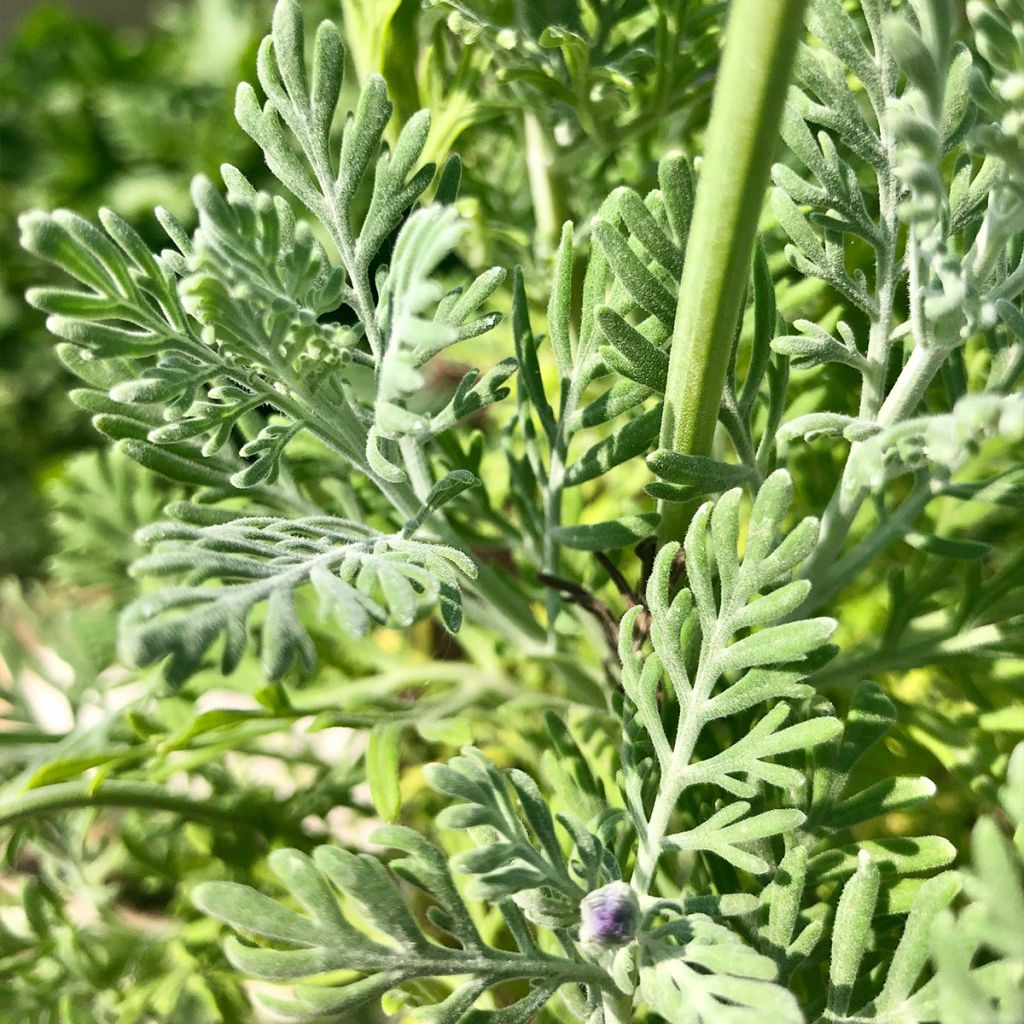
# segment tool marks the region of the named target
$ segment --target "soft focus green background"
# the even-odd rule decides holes
[[[259,178],[262,165],[254,146],[235,124],[232,111],[235,84],[249,73],[272,6],[265,0],[193,0],[189,3],[85,0],[69,5],[9,2],[3,3],[3,42],[0,54],[0,576],[39,577],[53,546],[47,491],[73,453],[99,444],[99,437],[67,396],[69,382],[46,335],[43,315],[21,301],[26,286],[39,282],[40,268],[17,245],[17,215],[26,209],[66,207],[92,217],[103,204],[118,209],[156,246],[161,236],[151,211],[159,203],[188,220],[187,185],[195,172],[215,173],[220,162],[230,161]]]

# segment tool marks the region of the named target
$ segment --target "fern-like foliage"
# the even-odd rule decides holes
[[[531,921],[553,928],[568,927],[577,921],[579,902],[594,885],[582,888],[570,869],[555,829],[555,822],[534,780],[517,769],[501,774],[487,758],[472,748],[466,748],[463,755],[444,765],[429,765],[427,772],[431,786],[448,797],[462,801],[444,810],[437,820],[441,828],[471,828],[481,841],[475,849],[454,857],[453,867],[472,876],[471,894],[475,899],[491,902],[514,897]],[[571,831],[582,838],[587,854],[599,853],[600,843],[579,824]],[[610,868],[600,855],[576,862],[592,864],[591,875],[600,877],[601,868]]]
[[[545,261],[556,248],[563,221],[589,216],[611,189],[630,179],[644,191],[656,184],[655,169],[666,125],[684,133],[704,120],[713,79],[722,4],[686,1],[646,4],[637,0],[596,8],[565,0],[544,4],[497,4],[471,0],[429,0],[425,5],[446,13],[446,27],[458,36],[455,48],[436,41],[420,79],[438,79],[431,88],[440,99],[459,89],[458,101],[442,115],[442,131],[453,134],[466,122],[479,124],[489,152],[513,171],[482,193],[489,221],[508,222],[510,210],[503,203],[521,203],[515,186],[523,176],[527,182],[534,229],[531,238],[534,255]],[[511,140],[481,122],[496,118],[501,126],[522,124]],[[458,71],[443,77],[446,53]],[[678,49],[670,40],[685,37],[688,45]],[[636,160],[636,151],[647,153],[646,159]],[[525,175],[514,173],[525,163]],[[469,80],[477,89],[464,89]]]
[[[800,772],[773,760],[774,756],[819,745],[835,735],[840,723],[827,717],[782,727],[790,711],[782,698],[803,696],[809,691],[799,682],[808,670],[799,664],[825,644],[836,626],[830,618],[784,621],[802,602],[810,585],[790,576],[814,546],[818,522],[808,518],[783,538],[779,531],[792,494],[788,475],[779,470],[764,482],[753,504],[742,560],[737,553],[741,491],[733,490],[695,515],[684,545],[689,588],[671,594],[672,566],[678,547],[668,544],[659,553],[648,586],[652,652],[647,658],[634,653],[634,630],[640,609],[632,610],[623,620],[620,649],[624,665],[623,683],[636,724],[646,735],[654,758],[640,760],[633,755],[624,775],[630,810],[641,843],[634,884],[643,892],[652,884],[660,857],[668,851],[710,851],[746,871],[764,872],[769,865],[743,848],[745,843],[795,829],[804,819],[799,811],[782,809],[750,814],[759,783],[787,789],[800,784]],[[773,706],[743,737],[707,760],[693,759],[703,729],[716,719],[741,713],[767,701]],[[685,791],[697,785],[715,786],[737,799],[710,817],[680,832],[671,831],[672,816]],[[675,729],[668,731],[658,710],[658,695],[666,680],[679,711]],[[649,810],[642,796],[651,771],[658,772],[657,797]]]
[[[308,917],[245,887],[226,882],[208,882],[198,887],[194,898],[203,909],[245,933],[286,947],[269,949],[232,940],[227,954],[238,969],[271,982],[296,982],[293,1001],[263,995],[265,1005],[290,1020],[336,1015],[374,1001],[391,990],[423,978],[456,978],[451,994],[424,1003],[413,996],[420,1020],[451,1024],[471,1018],[496,1024],[526,1024],[562,985],[580,985],[599,990],[613,984],[603,969],[576,956],[559,956],[544,951],[532,937],[523,915],[510,900],[501,900],[497,907],[516,946],[514,951],[487,943],[452,880],[444,853],[411,830],[395,826],[377,831],[374,842],[403,852],[385,868],[377,859],[331,847],[319,847],[312,860],[295,850],[280,850],[271,856],[272,867]],[[535,983],[525,995],[499,1010],[471,1010],[489,988],[522,978]],[[409,911],[395,879],[402,879],[429,898],[428,923],[419,923]],[[342,970],[359,972],[360,977],[339,986],[303,984],[304,979]],[[355,924],[339,910],[338,895],[344,896]],[[371,929],[383,939],[366,934]]]
[[[969,3],[979,55],[953,42],[949,1],[812,0],[808,25],[820,44],[800,46],[768,230],[755,247],[741,319],[726,353],[717,434],[701,456],[660,446],[674,401],[668,373],[701,171],[695,160],[636,149],[639,188],[614,187],[592,218],[566,222],[560,177],[595,170],[581,197],[615,174],[622,140],[654,137],[650,123],[627,124],[639,104],[653,118],[701,110],[714,58],[718,3],[502,4],[436,0],[454,31],[480,45],[465,54],[438,131],[424,110],[397,124],[381,76],[391,26],[431,44],[420,83],[398,74],[402,107],[447,59],[441,21],[389,0],[372,26],[362,3],[345,3],[362,79],[351,111],[342,109],[344,52],[336,27],[322,23],[308,47],[299,3],[280,0],[257,59],[258,88],[240,86],[235,113],[303,214],[232,167],[192,183],[196,229],[157,211],[171,246],[155,255],[123,218],[102,210],[99,227],[67,211],[23,217],[23,244],[76,282],[31,291],[80,386],[73,396],[126,457],[173,483],[138,491],[146,519],[131,573],[145,582],[122,615],[122,651],[137,668],[158,664],[178,689],[212,663],[228,674],[249,663],[257,706],[182,713],[183,697],[153,694],[83,736],[40,733],[19,696],[7,822],[18,824],[55,808],[121,801],[246,828],[248,811],[225,797],[178,796],[149,777],[200,764],[213,787],[223,752],[260,753],[259,740],[284,726],[370,730],[341,772],[316,759],[315,786],[279,815],[264,808],[279,896],[260,893],[251,850],[226,874],[206,849],[194,904],[234,930],[226,955],[270,1012],[286,1019],[367,1019],[378,1012],[439,1024],[582,1022],[692,1024],[948,1024],[974,1010],[988,1024],[1020,1017],[1020,853],[1000,826],[1020,823],[1019,801],[976,824],[972,870],[954,874],[948,838],[887,827],[936,793],[921,764],[860,782],[883,738],[933,712],[877,673],[1023,652],[1024,562],[940,511],[985,502],[1006,518],[1021,507],[1024,345],[1020,123],[1020,0]],[[537,237],[510,280],[480,259],[476,215],[520,189],[502,181],[456,208],[461,161],[431,162],[466,126],[518,102]],[[887,613],[871,641],[833,660],[837,619],[815,614],[891,547]],[[448,632],[475,618],[452,661],[394,666],[392,649],[355,643],[378,625],[403,630],[435,611]],[[298,822],[325,819],[336,795],[348,811],[418,824],[375,831],[376,855],[309,838]],[[342,629],[345,687],[308,700],[280,682],[315,669],[317,602],[328,629]],[[485,372],[434,359],[497,325],[510,296],[513,353]],[[987,775],[928,735],[929,750],[993,802],[1007,747],[989,738]],[[683,543],[652,544],[654,499],[687,510]],[[403,743],[450,744],[442,761],[401,776]],[[551,748],[530,761],[537,736],[513,716],[541,704]],[[597,614],[604,637],[563,613],[563,594]],[[114,464],[102,477],[123,511],[132,480]],[[466,707],[499,691],[512,702],[485,722]],[[493,72],[507,90],[500,103],[465,95]],[[488,423],[487,408],[506,397],[517,372],[515,408]],[[637,544],[639,584],[615,552]],[[1021,751],[1010,758],[1007,793],[1021,787]],[[787,262],[809,285],[778,287]],[[542,629],[533,577],[548,588]],[[681,25],[693,31],[693,53],[675,45]],[[588,591],[590,556],[606,574]],[[630,499],[604,500],[622,478]],[[979,701],[971,728],[992,726]],[[133,837],[132,857],[153,862]]]
[[[867,851],[862,851],[857,870],[845,885],[836,911],[827,1006],[821,1020],[838,1024],[903,1021],[919,1024],[969,1019],[999,1024],[1019,1018],[1023,1007],[1020,984],[1024,970],[1024,947],[1012,922],[1024,907],[1020,850],[1003,833],[993,818],[985,817],[976,824],[972,837],[973,870],[940,874],[921,884],[913,897],[905,924],[893,951],[868,972],[864,960],[877,958],[870,942],[879,929],[872,917],[891,908],[882,908],[884,876]],[[1010,821],[1019,828],[1021,813],[1019,794],[1024,748],[1018,747],[1011,757],[1003,804]],[[966,895],[967,903],[958,914],[953,901]]]
[[[787,372],[786,360],[769,350],[780,325],[765,250],[758,248],[752,269],[750,332],[737,331],[720,416],[737,461],[688,455],[659,449],[671,337],[694,198],[695,177],[687,159],[672,155],[659,162],[659,187],[645,196],[621,186],[608,197],[590,226],[590,253],[576,240],[572,223],[564,226],[555,262],[547,314],[551,350],[558,372],[558,397],[554,402],[545,390],[537,351],[541,341],[529,322],[525,289],[514,292],[513,320],[520,366],[518,413],[525,451],[511,454],[511,469],[524,525],[529,531],[535,560],[549,577],[559,574],[562,548],[607,551],[636,544],[654,531],[657,514],[639,509],[609,521],[563,524],[563,506],[579,498],[572,492],[607,485],[607,474],[641,457],[656,478],[645,486],[647,496],[670,502],[693,501],[741,485],[754,492],[775,463],[776,429],[783,413]],[[581,309],[576,310],[576,281],[578,263],[584,263]],[[749,333],[742,375],[737,370],[741,336]],[[549,612],[557,612],[557,601],[549,601]]]
[[[461,619],[458,581],[476,576],[461,539],[435,513],[474,482],[465,468],[450,475],[434,439],[501,397],[516,363],[507,359],[485,374],[469,371],[446,398],[431,397],[420,367],[447,347],[491,329],[499,315],[480,311],[504,277],[496,268],[451,291],[436,281],[437,266],[451,255],[463,230],[454,208],[437,204],[408,213],[434,176],[430,165],[414,169],[429,128],[426,113],[412,118],[390,154],[381,140],[392,111],[380,78],[368,82],[334,152],[330,131],[341,92],[343,53],[335,27],[325,22],[315,36],[312,79],[307,79],[300,9],[287,1],[278,5],[273,30],[260,51],[259,72],[268,100],[261,111],[250,88],[239,89],[238,118],[264,148],[271,169],[323,224],[340,258],[340,265],[283,199],[257,192],[237,169],[225,166],[226,197],[202,177],[192,187],[200,225],[191,238],[165,210],[157,213],[176,248],[154,256],[126,221],[104,210],[101,229],[70,213],[30,214],[22,220],[23,245],[71,275],[79,287],[34,289],[28,298],[46,313],[66,364],[92,386],[74,397],[124,452],[152,470],[191,486],[199,505],[175,507],[180,524],[155,527],[146,537],[165,549],[140,563],[139,573],[189,573],[188,586],[146,597],[126,616],[126,650],[144,664],[168,658],[167,678],[178,684],[200,668],[215,637],[225,634],[222,669],[232,671],[247,646],[246,618],[254,605],[269,601],[263,633],[266,666],[277,676],[296,659],[310,669],[313,649],[293,610],[292,590],[311,580],[345,625],[360,633],[371,619],[403,626],[439,602],[445,624],[456,630]],[[315,438],[322,472],[343,481],[353,473],[367,485],[325,506],[289,466],[298,435]],[[459,166],[450,164],[439,187],[438,198],[454,198]],[[372,172],[373,186],[365,213],[356,213],[360,184]],[[214,505],[245,493],[247,514]],[[362,524],[375,514],[393,528],[371,529]],[[381,249],[397,230],[388,266]],[[308,163],[303,165],[284,131],[288,131]]]
[[[1024,745],[1019,744],[1010,755],[1005,783],[999,794],[999,808],[1015,831],[1010,838],[995,817],[984,817],[976,823],[971,836],[972,867],[964,874],[964,889],[968,903],[958,912],[945,908],[938,914],[930,936],[930,950],[936,973],[927,993],[932,997],[928,1008],[942,1024],[948,1024],[967,1011],[982,1024],[1003,1024],[1021,1016],[1024,1006],[1021,983],[1024,978],[1024,944],[1015,923],[1024,907],[1024,853],[1021,842],[1024,808],[1020,797],[1024,789]]]
[[[711,1024],[718,1021],[736,1021],[748,1024],[767,1019],[784,1024],[800,1022],[803,1016],[795,999],[786,989],[774,983],[775,967],[769,958],[753,951],[731,930],[701,915],[690,915],[685,922],[660,938],[653,937],[643,945],[638,974],[638,993],[641,999],[663,1018],[673,1024]]]
[[[633,609],[622,621],[624,728],[616,808],[609,808],[578,750],[574,783],[590,813],[552,813],[541,786],[520,769],[499,769],[476,748],[426,770],[429,784],[453,803],[437,817],[438,828],[468,834],[469,844],[449,859],[455,875],[468,875],[467,898],[498,909],[519,953],[488,952],[472,971],[456,950],[422,956],[424,938],[393,890],[370,886],[385,870],[374,860],[323,847],[316,861],[405,952],[411,971],[389,970],[385,953],[363,956],[363,940],[331,927],[318,942],[303,922],[308,950],[272,952],[232,944],[228,954],[245,973],[275,981],[302,981],[299,997],[327,1012],[355,1005],[418,977],[476,973],[474,982],[449,991],[425,1017],[452,1022],[476,1019],[475,1001],[497,977],[534,979],[500,1013],[524,1021],[560,989],[578,1019],[613,1024],[645,1007],[674,1023],[804,1019],[785,982],[818,949],[827,929],[844,936],[848,908],[835,886],[858,874],[858,857],[886,878],[888,913],[908,912],[900,879],[947,865],[952,848],[938,837],[849,845],[849,828],[862,821],[927,800],[935,790],[928,780],[900,779],[848,795],[844,792],[856,758],[893,724],[893,707],[874,685],[861,688],[845,725],[828,712],[785,726],[791,707],[812,692],[803,680],[822,659],[835,624],[829,619],[788,620],[807,593],[808,582],[791,577],[814,543],[818,524],[809,519],[782,533],[792,485],[781,470],[765,480],[751,509],[742,558],[739,553],[741,491],[735,489],[697,513],[684,546],[689,587],[675,591],[676,545],[667,545],[655,561],[644,608]],[[225,883],[210,883],[197,894],[200,904],[241,931],[282,941],[300,942],[297,920],[289,932],[266,929],[272,906],[265,898]],[[275,870],[310,911],[311,866],[295,855],[275,854]],[[427,856],[439,871],[447,859],[418,835],[384,830],[382,841]],[[751,723],[717,753],[702,757],[704,729],[739,720]],[[454,890],[446,869],[429,884],[413,873],[451,919]],[[366,976],[348,986],[307,989],[305,979],[344,968]],[[552,947],[562,952],[526,969],[525,953]],[[361,865],[366,879],[356,884],[332,865]],[[716,879],[721,895],[711,897],[702,886],[704,876]],[[430,919],[464,941],[467,936],[433,913]],[[639,628],[643,612],[648,613],[650,651]],[[743,917],[761,922],[753,933],[736,925]],[[392,865],[404,877],[411,877],[409,860]],[[401,1001],[422,999],[406,986]]]
[[[918,0],[893,13],[887,3],[864,3],[863,20],[834,0],[815,0],[808,24],[825,46],[802,46],[781,132],[798,166],[776,165],[773,211],[790,239],[786,255],[799,273],[825,281],[868,326],[866,337],[842,319],[833,331],[798,321],[799,335],[780,336],[771,345],[802,370],[835,363],[851,368],[861,381],[858,407],[802,414],[782,427],[781,440],[841,436],[853,445],[843,478],[823,518],[823,538],[806,570],[815,585],[814,605],[827,601],[882,543],[902,534],[880,523],[875,538],[848,560],[837,559],[860,506],[892,476],[912,465],[923,470],[918,488],[886,512],[906,532],[941,488],[935,485],[962,461],[907,455],[922,433],[919,418],[933,378],[942,380],[949,423],[932,427],[952,434],[952,446],[992,430],[1000,414],[980,412],[985,403],[968,395],[967,354],[981,331],[991,355],[982,388],[994,399],[1011,394],[1023,368],[1018,300],[1024,278],[1019,261],[1021,174],[1001,127],[982,123],[1001,109],[994,97],[985,101],[969,48],[952,40],[952,5],[942,0]],[[970,12],[979,27],[979,48],[1002,68],[1010,57],[1005,44],[1022,25],[1017,5],[973,4]],[[875,263],[870,276],[848,258],[850,249],[867,244]],[[1002,428],[1016,439],[1012,398]],[[908,288],[908,315],[901,317],[901,287]]]
[[[455,632],[462,620],[458,573],[473,579],[476,570],[471,560],[459,550],[394,534],[383,534],[361,524],[327,516],[283,519],[216,512],[212,517],[204,507],[187,505],[179,511],[184,518],[213,519],[213,524],[164,523],[142,529],[140,539],[158,549],[132,566],[136,574],[154,576],[185,574],[185,585],[140,598],[126,611],[124,622],[130,659],[142,666],[171,655],[164,672],[169,683],[181,683],[199,669],[206,651],[220,634],[225,637],[220,669],[227,674],[235,670],[248,645],[247,619],[254,606],[267,601],[262,648],[264,666],[271,679],[280,679],[297,659],[309,673],[316,663],[312,644],[295,610],[293,591],[311,582],[325,608],[351,635],[362,636],[373,622],[409,625],[425,606],[440,604],[444,623]],[[212,577],[224,581],[218,586],[204,586]]]
[[[928,907],[932,915],[956,895],[957,886],[949,873],[923,882],[918,876],[949,866],[956,853],[950,842],[939,836],[854,841],[854,830],[875,819],[924,804],[934,796],[935,784],[928,778],[907,776],[884,780],[849,793],[851,775],[858,763],[896,725],[896,708],[875,683],[862,683],[854,692],[841,732],[814,750],[808,761],[809,784],[793,800],[805,817],[801,826],[786,836],[784,856],[774,865],[771,883],[762,891],[758,946],[778,963],[781,978],[788,979],[798,970],[823,970],[824,936],[831,932],[831,954],[828,960],[827,1013],[841,1020],[855,1000],[866,1001],[879,968],[890,960],[889,947],[865,947],[865,937],[892,934],[892,942],[919,943],[930,919],[918,906]],[[901,998],[908,997],[925,965],[922,960],[916,973],[900,982],[907,987]]]
[[[559,511],[566,491],[597,479],[628,460],[647,453],[655,445],[663,406],[644,402],[664,392],[668,358],[666,353],[693,200],[692,172],[684,158],[668,158],[659,165],[660,188],[643,200],[634,190],[619,188],[606,200],[593,227],[595,241],[586,268],[578,335],[574,340],[573,283],[577,251],[572,224],[565,225],[556,259],[548,312],[551,345],[559,373],[559,396],[555,408],[548,399],[538,369],[537,342],[528,320],[525,291],[517,294],[516,340],[522,371],[518,411],[531,451],[512,464],[523,498],[539,490],[545,511],[537,540],[547,572],[556,571],[557,545],[585,548],[621,547],[650,533],[651,519],[632,519],[610,529],[562,527]],[[619,421],[604,437],[573,458],[572,443],[582,431]],[[632,247],[625,234],[633,226],[637,240]],[[596,383],[612,385],[592,393]],[[535,435],[534,417],[541,430]]]

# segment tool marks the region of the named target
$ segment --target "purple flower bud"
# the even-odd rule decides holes
[[[606,885],[587,894],[580,903],[581,918],[580,939],[582,943],[608,947],[623,945],[631,940],[635,933],[640,917],[639,907],[635,892],[628,884],[618,881]]]

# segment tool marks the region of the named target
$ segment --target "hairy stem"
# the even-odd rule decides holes
[[[870,493],[870,488],[849,481],[858,443],[854,443],[847,461],[846,469],[822,517],[819,543],[805,564],[802,575],[811,581],[813,588],[807,601],[797,613],[804,615],[819,607],[843,586],[853,573],[839,574],[837,560],[859,510]],[[915,348],[881,407],[876,421],[882,426],[890,426],[913,414],[929,385],[950,353],[948,348],[932,345]],[[826,588],[821,585],[827,576],[831,584]]]
[[[734,0],[727,29],[725,49],[714,98],[675,318],[660,445],[687,454],[709,456],[729,364],[732,342],[748,275],[758,219],[777,141],[785,96],[802,27],[804,0]],[[663,503],[659,542],[680,538],[694,509],[682,503]]]
[[[662,773],[659,789],[641,843],[631,884],[641,894],[647,894],[654,879],[673,811],[690,781],[686,776],[686,769],[690,762],[703,725],[702,715],[704,707],[720,674],[714,660],[707,653],[723,645],[724,641],[717,628],[704,643],[700,664],[691,693],[687,696],[685,711],[679,721],[668,766]]]

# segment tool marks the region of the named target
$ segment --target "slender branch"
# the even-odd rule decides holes
[[[803,616],[824,603],[826,592],[820,584],[827,575],[836,582],[827,593],[834,594],[845,581],[837,579],[837,560],[858,512],[870,493],[869,487],[851,482],[851,466],[855,465],[855,454],[861,442],[854,442],[843,475],[822,517],[819,543],[805,564],[801,574],[813,584],[810,596],[797,612]],[[880,426],[890,426],[905,419],[914,412],[932,380],[949,354],[949,349],[941,346],[915,347],[881,407],[876,420]]]
[[[47,817],[56,811],[90,807],[111,806],[171,811],[192,819],[237,826],[261,831],[265,824],[252,815],[251,809],[232,808],[208,799],[201,800],[170,792],[162,786],[141,782],[110,780],[95,788],[89,780],[55,784],[31,790],[5,802],[0,811],[0,829],[34,818]]]
[[[534,249],[538,259],[545,260],[551,256],[558,244],[559,233],[563,223],[567,218],[564,190],[556,170],[556,160],[544,130],[533,111],[526,110],[523,117],[526,163],[535,221]]]
[[[841,558],[823,567],[822,574],[814,578],[814,585],[810,595],[797,614],[805,614],[827,604],[843,586],[866,566],[886,547],[907,533],[935,494],[929,481],[926,477],[911,493],[896,510],[892,513],[857,546]],[[858,497],[856,508],[860,507],[863,497]]]
[[[661,446],[684,453],[709,456],[728,367],[733,337],[748,274],[757,224],[777,140],[786,91],[802,26],[804,0],[734,0],[727,29],[725,48],[714,97],[676,313],[661,434]],[[681,537],[693,510],[682,503],[662,503],[660,543]]]
[[[879,176],[879,192],[882,211],[880,244],[876,248],[877,264],[877,285],[875,295],[878,313],[871,324],[866,358],[867,362],[859,413],[860,418],[868,419],[877,413],[885,398],[886,377],[892,345],[892,324],[896,291],[900,276],[900,266],[895,257],[896,236],[898,231],[897,208],[897,190],[891,174],[887,177]],[[883,134],[883,145],[891,145]]]

